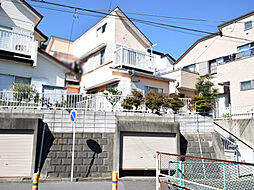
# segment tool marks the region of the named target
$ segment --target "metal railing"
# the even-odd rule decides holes
[[[156,167],[156,190],[163,189],[207,189],[225,189],[236,190],[241,189],[248,190],[252,190],[254,186],[254,164],[252,163],[235,162],[223,160],[212,159],[197,157],[188,156],[173,154],[157,152]]]
[[[134,112],[132,111],[139,112],[152,112],[146,106],[144,102],[138,107],[133,106],[129,108],[124,107],[123,104],[126,99],[131,98],[131,96],[108,95],[90,94],[70,94],[65,92],[57,93],[51,92],[53,93],[29,93],[9,91],[0,91],[0,107],[6,107],[6,108],[10,107],[15,108],[19,107],[24,108],[32,108],[39,109],[43,108],[48,109],[80,109],[94,111],[127,111]],[[179,112],[184,114],[186,112],[187,114],[188,109],[191,99],[187,98],[181,98],[185,105]],[[161,109],[162,112],[167,113],[173,113],[173,111],[169,109],[165,110],[166,109]]]
[[[215,119],[222,119],[226,120],[235,119],[249,119],[254,118],[254,105],[243,105],[239,106],[233,106],[222,108],[215,108],[214,111]]]
[[[114,66],[121,66],[119,67],[126,66],[138,69],[145,70],[152,72],[156,71],[155,70],[154,60],[153,56],[144,52],[142,52],[125,47],[120,47],[115,51],[116,59],[116,65]]]
[[[26,54],[30,54],[32,53],[32,49],[33,37],[32,35],[25,34],[21,32],[18,32],[2,28],[0,28],[0,49],[4,50],[9,51]]]

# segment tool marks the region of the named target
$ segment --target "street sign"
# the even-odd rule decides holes
[[[76,110],[72,110],[70,113],[70,119],[72,123],[75,123],[77,119],[77,111]]]

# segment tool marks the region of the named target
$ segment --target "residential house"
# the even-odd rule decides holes
[[[24,0],[2,0],[0,6],[0,91],[5,90],[9,90],[14,81],[14,83],[22,81],[26,84],[32,85],[36,88],[38,92],[43,92],[65,90],[65,74],[71,70],[71,68],[62,62],[45,52],[41,47],[44,42],[47,41],[47,37],[36,27],[44,17],[39,13]]]
[[[68,65],[74,70],[76,65],[76,61],[78,59],[69,52],[73,52],[73,42],[65,39],[53,36],[51,36],[48,43],[46,50],[46,52]],[[78,72],[70,71],[66,76],[65,86],[66,86],[68,94],[69,93],[80,93],[80,88],[79,84],[80,80],[80,75]]]
[[[213,81],[215,85],[219,90],[217,107],[222,109],[231,106],[233,107],[247,105],[254,105],[254,57],[254,30],[253,25],[254,15],[254,11],[224,23],[218,26],[218,32],[204,37],[196,41],[176,62],[173,70],[162,76],[176,79],[178,83],[178,92],[187,97],[193,95],[193,90],[194,90],[197,77],[210,74],[214,77]],[[248,106],[244,106],[249,110],[241,110],[238,107],[234,112],[241,111],[247,112],[249,111],[253,111],[254,107]]]
[[[132,89],[137,88],[145,93],[153,89],[155,92],[168,93],[174,92],[174,80],[156,75],[159,71],[163,72],[163,69],[172,66],[175,61],[169,54],[164,54],[153,50],[153,44],[121,10],[118,6],[114,10],[99,21],[78,38],[72,42],[61,42],[66,44],[64,48],[68,50],[68,55],[70,55],[77,58],[76,62],[79,64],[83,72],[80,83],[80,92],[94,94],[110,87],[114,87],[121,91],[123,95],[127,95],[131,93]],[[46,50],[49,52],[55,52],[54,47],[49,44],[51,46]],[[60,43],[60,38],[57,43]]]

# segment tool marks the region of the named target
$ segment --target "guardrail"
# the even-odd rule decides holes
[[[242,189],[249,190],[253,189],[254,185],[254,164],[252,163],[235,162],[223,160],[212,159],[197,157],[180,155],[167,153],[157,152],[156,167],[156,190],[171,189],[214,189],[218,190],[225,189],[235,190]]]

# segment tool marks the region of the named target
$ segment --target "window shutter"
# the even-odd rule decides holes
[[[203,62],[199,63],[199,72],[200,76],[201,76],[205,75],[209,73],[209,68],[207,60],[206,62]]]

